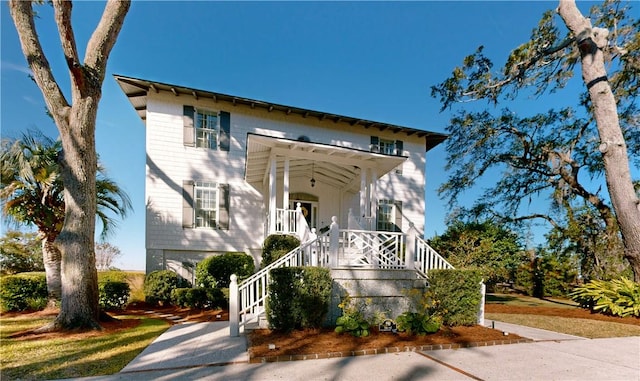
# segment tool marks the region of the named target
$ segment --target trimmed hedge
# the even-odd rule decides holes
[[[47,306],[48,298],[46,278],[44,273],[24,273],[20,274],[0,277],[0,308],[3,312],[9,311],[40,310]]]
[[[443,319],[442,323],[449,326],[469,325],[473,325],[477,324],[477,316],[480,306],[481,299],[480,284],[483,278],[481,272],[477,270],[446,269],[448,270],[431,270],[428,275],[429,279],[429,287],[427,291],[429,298],[434,302],[436,311]]]
[[[177,288],[172,291],[172,303],[177,306],[203,309],[212,308],[222,308],[229,304],[223,292],[221,289],[216,289],[197,287],[199,288]]]
[[[160,270],[149,273],[145,278],[144,289],[145,301],[149,303],[167,305],[171,303],[171,293],[173,289],[187,287],[191,286],[189,282],[174,272],[169,270]]]
[[[288,267],[272,269],[270,273],[271,280],[270,282],[266,309],[268,322],[273,329],[288,331],[295,329],[310,328],[317,328],[321,327],[329,310],[332,282],[329,269],[314,267]]]
[[[230,276],[235,273],[238,277],[238,282],[253,274],[255,270],[255,266],[253,258],[245,253],[241,252],[230,252],[222,255],[213,256],[206,258],[197,264],[196,269],[196,282],[199,287],[208,288],[229,288]]]
[[[262,259],[262,263],[261,265],[263,268],[274,262],[292,250],[301,245],[300,240],[296,237],[291,235],[273,234],[266,238],[263,244]]]

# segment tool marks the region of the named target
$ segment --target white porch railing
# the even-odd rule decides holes
[[[362,230],[340,230],[338,265],[343,266],[355,265],[358,266],[369,266],[374,268],[387,269],[404,269],[406,266],[402,257],[403,253],[404,233],[388,232],[381,232]]]
[[[296,234],[298,229],[298,225],[297,210],[277,208],[275,217],[274,230],[267,233],[271,234]],[[270,224],[271,216],[267,215],[267,224]]]

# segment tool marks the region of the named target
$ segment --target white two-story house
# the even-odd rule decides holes
[[[328,230],[334,215],[340,227],[393,232],[424,232],[425,210],[425,179],[426,153],[447,138],[443,134],[347,116],[135,78],[116,75],[115,78],[146,127],[146,270],[173,269],[189,279],[193,276],[193,266],[205,257],[228,252],[246,252],[259,262],[262,243],[268,234],[299,231],[294,212],[298,206],[310,228],[315,228],[319,234]]]

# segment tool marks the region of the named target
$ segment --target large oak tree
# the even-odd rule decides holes
[[[552,195],[556,207],[567,208],[588,205],[605,225],[603,239],[623,239],[625,257],[631,265],[636,281],[640,281],[640,203],[630,171],[630,157],[637,164],[640,151],[639,111],[636,103],[640,81],[640,21],[632,18],[627,4],[617,1],[607,1],[592,10],[589,18],[584,17],[573,0],[561,0],[557,9],[544,14],[539,24],[532,32],[531,39],[513,50],[500,71],[493,71],[493,62],[483,54],[482,47],[464,59],[462,66],[455,68],[450,77],[432,88],[432,95],[440,99],[443,111],[458,102],[483,99],[495,104],[512,101],[521,96],[539,97],[562,90],[574,75],[575,67],[580,66],[585,92],[576,96],[576,103],[581,108],[566,107],[531,116],[523,116],[506,108],[496,114],[488,110],[482,112],[460,111],[454,117],[449,128],[449,165],[454,171],[440,191],[455,201],[462,192],[476,185],[478,179],[496,170],[502,173],[495,186],[489,188],[476,205],[476,210],[502,211],[502,216],[512,220],[544,218],[557,227],[561,225],[548,213],[523,214],[522,203],[545,193]],[[603,173],[609,197],[586,185],[585,179],[597,177]]]
[[[42,92],[46,105],[59,131],[63,149],[63,153],[59,159],[64,187],[65,215],[63,229],[55,241],[62,255],[61,268],[62,280],[61,310],[51,327],[52,329],[99,328],[99,315],[97,277],[94,252],[94,240],[96,205],[96,183],[97,157],[95,145],[95,128],[98,105],[101,98],[108,57],[116,41],[130,6],[130,1],[107,0],[102,17],[87,43],[84,61],[80,59],[71,20],[73,4],[69,1],[53,0],[52,4],[60,40],[70,79],[71,99],[67,99],[60,88],[42,48],[35,26],[33,5],[32,1],[10,0],[9,7],[23,51],[36,83]]]

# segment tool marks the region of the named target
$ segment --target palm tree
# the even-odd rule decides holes
[[[3,203],[2,212],[11,220],[20,224],[35,225],[42,240],[42,252],[50,303],[61,300],[61,253],[54,243],[62,228],[65,214],[65,204],[58,160],[62,147],[60,140],[54,140],[37,131],[27,131],[19,140],[2,140],[0,148],[0,199]],[[102,237],[105,238],[116,224],[107,211],[109,211],[124,218],[132,206],[129,197],[115,182],[104,175],[104,169],[99,166],[96,179],[97,197],[97,216],[102,223]]]

